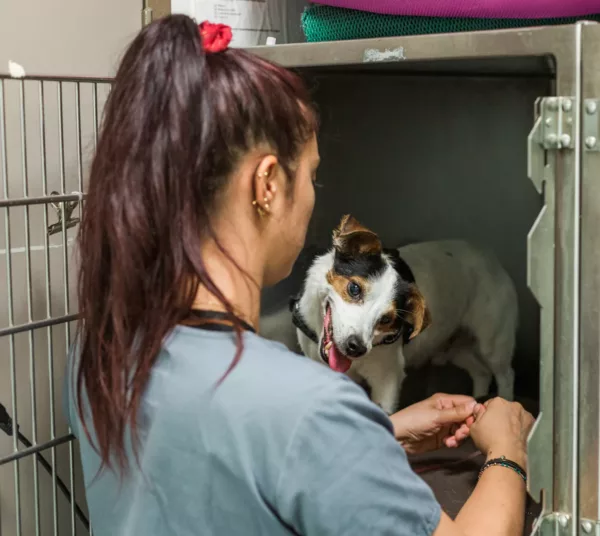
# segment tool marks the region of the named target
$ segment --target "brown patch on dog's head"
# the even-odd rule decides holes
[[[395,302],[393,302],[392,305],[380,318],[377,325],[377,331],[382,334],[389,334],[394,333],[398,330],[397,323],[397,307]]]
[[[412,332],[409,338],[409,340],[414,338],[431,324],[431,316],[424,297],[418,289],[416,285],[411,284],[409,288],[409,294],[406,300],[405,305],[407,311],[405,315],[405,319],[412,327]]]
[[[382,250],[382,244],[377,234],[363,226],[351,215],[343,216],[339,226],[333,231],[333,244],[335,249],[340,253],[348,257],[366,255],[368,256],[381,254]]]
[[[336,272],[332,269],[327,274],[326,278],[328,282],[333,288],[342,298],[345,301],[349,303],[362,303],[364,296],[368,293],[370,285],[367,279],[357,276],[347,277],[349,276],[342,275]],[[360,287],[361,291],[359,296],[352,296],[349,292],[349,283],[354,283]]]

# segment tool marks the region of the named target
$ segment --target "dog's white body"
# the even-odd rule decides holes
[[[348,375],[357,382],[369,384],[372,399],[390,414],[397,409],[400,387],[405,375],[405,367],[420,367],[432,361],[449,361],[468,372],[473,380],[474,396],[485,396],[488,392],[492,377],[496,378],[499,396],[512,400],[514,373],[511,365],[518,321],[518,306],[516,290],[509,276],[494,256],[463,241],[441,241],[412,244],[398,249],[400,256],[412,270],[418,290],[424,298],[431,316],[431,324],[405,345],[401,339],[394,344],[373,346],[366,355],[353,360]],[[332,268],[334,252],[330,252],[316,259],[308,272],[299,305],[300,313],[308,325],[319,334],[323,328],[323,301],[327,291],[327,273]],[[294,350],[293,333],[295,329],[291,321],[291,314],[287,310],[263,319],[262,335],[282,342]],[[323,364],[318,345],[297,329],[298,341],[304,354]],[[449,347],[454,335],[463,332],[469,337],[459,337],[457,349]],[[471,348],[465,345],[465,340],[474,341]]]

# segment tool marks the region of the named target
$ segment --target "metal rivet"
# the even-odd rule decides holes
[[[559,525],[560,523],[561,527],[566,528],[568,524],[568,519],[566,515],[562,514],[558,516]]]
[[[560,137],[560,140],[562,147],[569,147],[571,143],[571,139],[570,135],[566,134],[562,134]]]
[[[586,143],[587,148],[591,149],[595,147],[597,143],[597,141],[596,137],[592,136],[588,136],[585,140],[585,145]]]
[[[572,108],[572,102],[570,99],[566,99],[563,101],[562,108],[564,112],[570,112]]]
[[[548,134],[548,135],[546,138],[546,142],[551,145],[556,145],[558,141],[558,139],[556,135],[554,134]]]
[[[545,119],[545,125],[547,126],[551,126],[552,122],[552,119],[548,117],[548,118]]]
[[[589,100],[586,104],[586,112],[591,115],[595,114],[597,110],[597,104],[595,101]]]
[[[570,116],[569,115],[566,119],[566,123],[570,125],[572,125],[573,121],[573,118]]]
[[[582,522],[582,528],[585,533],[591,533],[593,528],[593,526],[591,522],[587,520],[586,520]]]
[[[549,98],[547,102],[548,109],[554,111],[558,109],[558,102],[556,98]]]

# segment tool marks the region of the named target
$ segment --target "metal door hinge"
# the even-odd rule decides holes
[[[555,512],[544,516],[538,520],[537,524],[534,529],[533,534],[537,536],[570,536],[572,527],[572,518],[570,515],[562,513]]]
[[[584,101],[583,124],[583,138],[585,151],[600,151],[600,99],[587,99]]]
[[[580,525],[579,536],[600,536],[600,524],[597,520],[581,519]]]
[[[540,110],[541,124],[540,141],[545,149],[573,149],[574,145],[574,113],[576,101],[573,97],[545,97],[540,100]]]
[[[144,0],[144,6],[142,10],[142,27],[148,26],[153,20],[153,12],[152,8],[148,6],[148,0]]]
[[[555,512],[547,515],[538,520],[537,524],[533,532],[537,536],[570,536],[573,532],[573,517],[567,514]],[[581,519],[578,528],[574,533],[578,536],[600,536],[600,522],[596,520]]]

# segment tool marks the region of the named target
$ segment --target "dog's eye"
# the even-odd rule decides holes
[[[387,314],[384,314],[380,319],[379,323],[383,325],[386,325],[391,323],[392,322],[392,318],[391,315]]]
[[[353,298],[358,298],[361,296],[362,290],[360,285],[352,281],[348,283],[347,290],[348,294]]]

